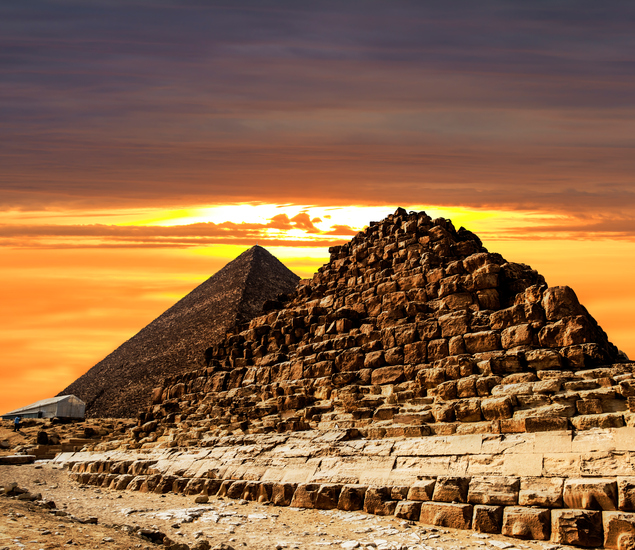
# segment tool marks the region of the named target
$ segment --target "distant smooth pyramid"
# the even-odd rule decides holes
[[[74,394],[87,403],[87,417],[127,417],[136,415],[139,409],[148,404],[150,392],[164,377],[194,369],[203,357],[205,348],[222,340],[227,330],[237,323],[244,323],[261,313],[265,302],[294,290],[300,278],[262,247],[254,246],[235,259],[195,289],[61,392],[59,395]]]

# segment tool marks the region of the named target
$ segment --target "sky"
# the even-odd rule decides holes
[[[478,234],[488,249],[538,269],[550,285],[569,284],[619,348],[635,358],[635,150],[635,6],[631,1],[397,1],[170,1],[33,0],[0,5],[0,412],[54,395],[233,258],[254,244],[264,245],[300,276],[308,277],[328,259],[327,247],[349,239],[371,221],[380,220],[399,206],[449,218]]]

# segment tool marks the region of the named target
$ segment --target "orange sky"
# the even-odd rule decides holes
[[[2,300],[0,323],[0,407],[4,412],[57,393],[192,289],[248,247],[259,242],[300,275],[307,278],[328,259],[327,245],[349,238],[352,231],[395,210],[395,204],[382,207],[313,207],[252,204],[165,210],[124,211],[90,215],[92,231],[85,235],[59,236],[73,228],[86,228],[85,212],[42,212],[37,215],[45,230],[26,237],[20,246],[0,248]],[[508,260],[527,263],[544,275],[550,285],[569,284],[607,332],[614,343],[631,356],[635,356],[635,291],[630,283],[635,261],[635,243],[617,239],[595,238],[575,239],[531,230],[555,221],[542,213],[523,213],[418,205],[407,205],[409,209],[424,209],[434,217],[445,216],[477,233],[491,251],[502,253]],[[258,235],[248,237],[233,225],[226,235],[193,237],[184,229],[201,223],[247,225]],[[30,215],[13,211],[10,225],[17,232],[20,227],[31,228]],[[156,238],[191,239],[172,246],[148,247]],[[144,232],[136,236],[112,232],[113,228],[142,228]],[[558,215],[558,223],[574,225],[578,222]],[[166,236],[148,235],[151,228],[163,230]],[[100,227],[99,223],[116,221],[121,225]]]
[[[511,0],[436,2],[289,2],[285,0],[86,2],[82,0],[35,0],[0,3],[0,409],[7,410],[55,394],[214,272],[254,243],[264,245],[301,276],[308,276],[327,259],[327,247],[402,206],[446,217],[478,234],[489,249],[536,268],[551,285],[571,285],[617,346],[635,357],[632,281],[635,239],[635,3],[562,2]]]

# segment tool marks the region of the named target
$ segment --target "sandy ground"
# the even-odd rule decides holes
[[[510,549],[541,550],[558,548],[549,543],[511,539],[498,535],[488,536],[472,532],[433,528],[391,517],[380,517],[358,512],[304,510],[212,497],[207,504],[195,504],[194,497],[174,494],[160,495],[81,486],[69,479],[68,472],[47,462],[20,466],[0,466],[0,485],[15,482],[34,493],[41,493],[43,499],[55,501],[57,510],[70,515],[61,516],[32,504],[0,496],[0,549],[104,548],[159,548],[153,544],[127,532],[136,527],[162,531],[174,542],[192,546],[201,541],[208,541],[212,548],[224,543],[236,549],[297,549],[344,548],[434,550],[503,550]],[[89,518],[96,518],[96,525],[79,523]]]

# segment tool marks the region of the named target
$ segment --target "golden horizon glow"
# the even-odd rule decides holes
[[[26,239],[0,245],[0,282],[5,290],[4,315],[0,320],[0,413],[56,394],[193,289],[252,245],[259,243],[302,278],[310,278],[328,259],[328,246],[333,242],[344,243],[371,221],[386,218],[397,206],[324,206],[251,203],[198,208],[125,210],[94,212],[55,211],[45,214],[13,212],[3,223],[25,231]],[[432,218],[445,217],[477,234],[490,251],[501,253],[508,261],[525,262],[544,275],[549,285],[569,285],[619,348],[635,357],[635,321],[631,319],[635,301],[629,274],[635,269],[635,242],[622,238],[609,239],[607,234],[586,234],[584,239],[574,237],[579,218],[551,212],[501,210],[422,205],[409,205],[406,210],[425,210]],[[72,234],[88,220],[90,228],[100,224],[133,232],[120,235],[109,231]],[[227,227],[213,237],[198,234],[198,223]],[[351,228],[338,235],[327,234],[339,226]],[[157,228],[166,239],[157,242],[154,232]],[[181,246],[171,244],[185,231]],[[55,233],[60,226],[69,234]],[[36,231],[29,229],[37,221]]]

